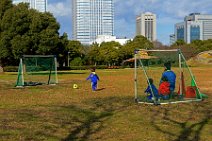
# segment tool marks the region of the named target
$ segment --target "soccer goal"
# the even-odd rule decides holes
[[[165,50],[151,50],[137,49],[139,50],[135,50],[134,59],[133,58],[134,64],[134,73],[135,77],[134,82],[135,96],[135,101],[139,103],[152,104],[159,104],[178,103],[182,103],[196,101],[202,101],[202,100],[205,95],[200,93],[200,89],[198,87],[193,74],[188,66],[186,62],[186,59],[182,53],[181,50],[177,49]],[[171,64],[171,69],[176,75],[175,87],[174,91],[170,94],[168,99],[162,99],[159,94],[159,96],[155,94],[154,93],[149,81],[150,77],[153,81],[153,83],[156,87],[158,89],[161,82],[161,78],[164,71],[164,63],[168,62]],[[149,85],[152,95],[152,99],[150,100],[146,97],[148,97],[146,92],[145,94],[145,90]]]
[[[18,71],[18,75],[16,83],[16,87],[31,86],[33,86],[45,84],[56,84],[58,83],[57,74],[57,61],[56,56],[52,55],[23,55],[23,56],[20,60]]]

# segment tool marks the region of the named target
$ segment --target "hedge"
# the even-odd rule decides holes
[[[56,69],[61,70],[88,70],[93,66],[72,66],[68,67],[59,67]],[[124,68],[126,67],[120,66],[112,66],[102,65],[98,65],[94,67],[97,69],[115,69]],[[6,66],[4,67],[3,68],[4,72],[18,72],[18,66]]]

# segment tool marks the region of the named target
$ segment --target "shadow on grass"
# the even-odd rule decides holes
[[[81,115],[84,115],[85,119],[80,119],[75,118],[72,122],[80,124],[77,126],[73,127],[73,131],[72,129],[70,133],[66,138],[61,140],[63,141],[80,140],[87,140],[91,134],[94,134],[101,130],[103,128],[103,124],[105,120],[106,120],[111,116],[114,114],[111,112],[100,112],[98,113],[93,111],[87,110],[79,109],[75,107],[71,106],[72,107],[67,107],[65,108],[70,108],[76,112]]]
[[[128,103],[132,97],[106,97],[108,98],[95,99],[89,100],[91,101],[86,101],[85,103],[92,107],[88,110],[83,109],[71,106],[62,108],[66,108],[72,111],[73,110],[79,114],[82,115],[84,115],[85,119],[86,120],[79,120],[79,118],[75,118],[74,124],[78,123],[79,125],[74,127],[70,132],[70,134],[61,141],[81,140],[88,140],[91,135],[93,134],[97,134],[103,127],[104,129],[103,123],[107,120],[112,116],[114,115],[114,113],[126,108],[128,105],[129,107],[129,102],[127,105],[127,101]],[[97,138],[100,139],[100,138],[101,137]]]
[[[156,110],[152,109],[151,112],[153,112],[153,117],[151,121],[152,124],[155,129],[165,134],[169,135],[169,137],[175,138],[174,141],[200,141],[200,136],[201,132],[205,126],[209,123],[209,121],[212,117],[212,112],[209,107],[201,103],[201,107],[200,113],[195,109],[198,109],[200,105],[200,104],[190,104],[195,107],[187,109],[185,110],[189,112],[188,117],[185,117],[185,114],[184,116],[182,111],[182,113],[178,111],[178,113],[174,113],[175,114],[183,114],[180,116],[184,119],[177,119],[173,118],[173,111],[168,107],[161,107],[161,109],[160,110]],[[168,123],[172,125],[176,129],[180,129],[180,132],[173,132],[173,130],[166,129],[160,126],[156,123],[159,114],[161,114],[164,116],[160,118],[164,123]],[[198,122],[197,123],[196,118],[200,118],[198,116],[199,114],[203,116],[202,118],[198,120]],[[186,108],[184,107],[182,106],[182,108]],[[171,116],[172,114],[172,118]]]

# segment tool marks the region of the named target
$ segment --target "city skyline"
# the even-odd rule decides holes
[[[106,1],[98,0],[91,0],[93,1],[87,0],[83,0],[85,1],[79,0],[73,0],[72,3],[72,38],[73,40],[77,40],[84,44],[89,44],[94,41],[97,37],[99,35],[114,35],[114,5],[113,0],[104,0]]]
[[[211,8],[212,4],[210,0],[205,0],[204,2],[196,0],[184,0],[180,2],[177,0],[133,0],[124,1],[122,0],[114,0],[114,9],[115,13],[114,18],[114,26],[115,32],[114,30],[114,35],[118,37],[122,37],[133,38],[136,33],[136,26],[135,20],[136,16],[144,12],[151,12],[157,14],[157,39],[164,44],[169,44],[169,35],[174,33],[174,25],[177,23],[182,22],[185,16],[191,13],[212,14],[212,10]],[[50,12],[52,12],[57,19],[61,26],[60,32],[61,34],[64,32],[68,33],[70,40],[72,33],[71,8],[71,4],[72,0],[52,0],[48,2],[48,7]],[[177,7],[176,5],[177,2]]]

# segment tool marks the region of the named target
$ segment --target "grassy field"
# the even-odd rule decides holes
[[[92,92],[90,86],[90,82],[84,80],[89,75],[90,71],[76,71],[58,72],[59,84],[55,86],[44,86],[28,87],[21,89],[14,88],[15,82],[17,77],[16,73],[8,73],[0,74],[0,141],[39,141],[43,140],[48,141],[70,141],[75,140],[81,141],[85,140],[114,141],[152,141],[156,140],[165,141],[212,141],[212,90],[212,68],[196,68],[192,68],[201,91],[209,96],[209,98],[201,102],[155,106],[138,104],[134,103],[134,73],[133,69],[108,70],[96,70],[100,78],[99,91]],[[73,89],[72,87],[75,83],[79,85],[79,89]]]

